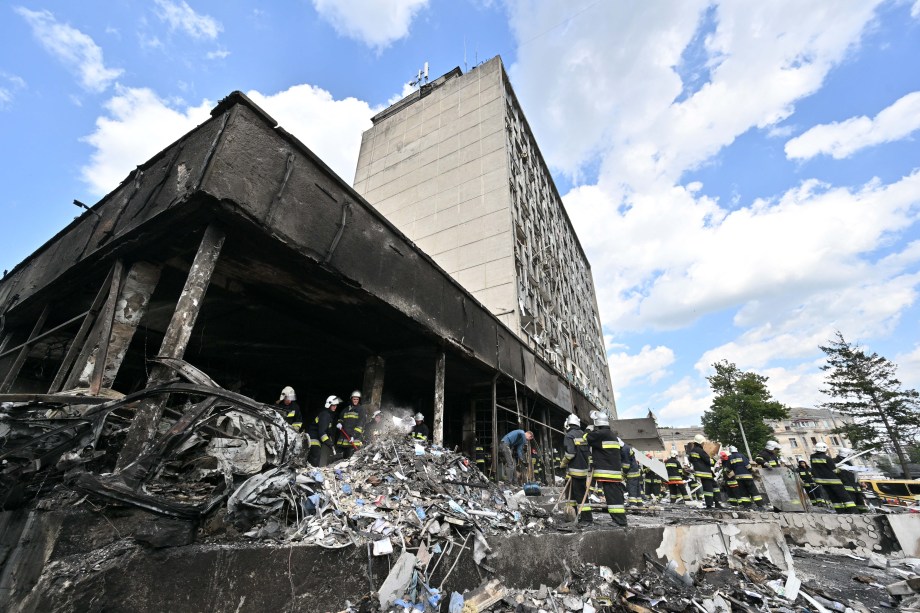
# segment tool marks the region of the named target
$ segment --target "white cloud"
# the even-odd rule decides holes
[[[114,189],[134,168],[207,119],[213,103],[206,99],[196,106],[189,106],[176,102],[171,103],[159,97],[150,89],[118,87],[115,96],[105,103],[107,114],[96,119],[96,130],[83,139],[94,148],[90,161],[82,170],[82,177],[95,194],[102,195]],[[246,94],[277,120],[287,130],[307,145],[337,173],[350,179],[356,165],[361,133],[370,126],[370,117],[380,110],[353,98],[335,100],[327,91],[308,85],[298,85],[278,93],[266,96],[254,90]]]
[[[912,5],[910,13],[912,17],[916,19],[920,19],[920,0],[915,0],[914,4]]]
[[[52,13],[46,10],[34,11],[21,7],[14,7],[15,12],[25,19],[32,29],[33,34],[45,49],[59,60],[71,71],[76,74],[82,87],[88,91],[101,92],[108,88],[111,83],[124,72],[120,69],[112,69],[105,66],[101,49],[91,37],[67,24],[58,22]]]
[[[116,90],[116,95],[104,104],[108,114],[97,118],[95,131],[83,140],[94,147],[89,164],[82,168],[81,176],[95,194],[102,195],[112,190],[138,165],[144,162],[182,135],[207,119],[212,103],[206,99],[199,106],[178,110],[172,108],[148,88],[129,88],[118,86]]]
[[[518,0],[510,5],[511,25],[519,42],[518,61],[511,68],[512,80],[551,165],[575,177],[597,153],[603,156],[601,184],[617,198],[661,184],[672,185],[685,170],[698,166],[752,127],[767,129],[791,115],[796,101],[817,91],[829,71],[858,43],[880,0],[805,4],[791,0],[754,4],[716,3],[711,22],[703,20],[711,3],[701,0],[676,3],[665,11],[657,4],[597,3],[561,27],[553,28],[572,12],[570,5]],[[693,92],[687,91],[676,68],[701,25],[706,29],[703,34],[708,79]]]
[[[671,365],[675,359],[674,353],[670,348],[663,346],[652,347],[645,344],[638,354],[631,355],[626,352],[608,353],[608,362],[614,387],[618,389],[625,388],[635,381],[642,380],[647,380],[653,383],[661,379],[667,372],[667,367]]]
[[[700,415],[710,407],[713,397],[711,391],[705,383],[701,383],[685,376],[679,381],[669,387],[662,393],[652,398],[653,406],[653,412],[658,416],[660,424],[677,424],[684,425],[699,424]]]
[[[383,109],[352,97],[336,100],[329,92],[318,87],[302,84],[273,95],[264,95],[256,91],[247,92],[248,96],[277,120],[285,129],[293,134],[312,150],[341,177],[351,184],[355,172],[362,133],[372,126],[370,118]]]
[[[387,106],[392,105],[401,100],[407,96],[415,92],[418,89],[407,82],[403,84],[401,92],[390,97],[387,102]]]
[[[230,56],[232,54],[228,51],[223,49],[213,51],[206,53],[206,58],[210,60],[220,59],[224,59]]]
[[[835,159],[844,159],[864,148],[903,139],[920,128],[920,91],[907,94],[880,112],[873,118],[862,116],[849,118],[841,122],[817,125],[787,142],[785,146],[787,158],[807,160],[821,154],[830,155]]]
[[[357,40],[379,51],[396,41],[408,35],[410,26],[416,15],[424,8],[428,6],[429,0],[313,0],[313,5],[319,16],[332,25],[338,34]]]
[[[10,107],[17,93],[21,90],[26,89],[27,85],[24,79],[16,75],[0,71],[0,110],[6,110]]]
[[[898,365],[898,377],[907,389],[920,389],[920,344],[915,344],[912,351],[894,356],[892,361]]]
[[[180,30],[193,38],[203,40],[215,40],[223,29],[219,22],[209,15],[202,15],[196,12],[183,0],[179,2],[174,2],[170,0],[154,0],[157,7],[156,15],[169,25],[171,31]]]

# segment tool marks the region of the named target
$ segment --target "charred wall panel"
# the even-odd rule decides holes
[[[117,188],[93,207],[93,212],[87,212],[69,225],[13,270],[0,284],[0,311],[13,295],[19,294],[19,301],[24,302],[38,291],[50,285],[63,274],[68,273],[75,265],[114,248],[120,238],[135,230],[175,204],[180,204],[193,195],[196,181],[200,176],[212,143],[221,125],[221,117],[215,117],[164,150],[140,168],[142,175],[133,174]]]

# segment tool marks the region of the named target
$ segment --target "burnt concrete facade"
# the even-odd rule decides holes
[[[442,367],[445,444],[471,443],[470,412],[493,412],[500,402],[529,427],[529,416],[556,423],[573,410],[586,419],[592,403],[316,156],[244,96],[235,92],[213,109],[212,118],[138,168],[117,188],[0,280],[0,375],[8,384],[2,393],[49,393],[90,384],[90,393],[104,393],[108,387],[124,394],[142,388],[150,375],[148,361],[174,332],[178,304],[189,303],[197,318],[177,326],[185,359],[201,367],[227,388],[271,403],[285,384],[294,386],[308,415],[322,406],[322,398],[370,385],[382,392],[382,403],[421,411],[430,417],[435,411],[436,367]],[[208,236],[212,236],[212,266],[196,300],[188,290]],[[368,380],[371,360],[378,372]],[[493,431],[504,435],[504,424]]]
[[[591,268],[498,56],[463,74],[457,67],[373,117],[374,126],[363,134],[354,187],[501,320],[539,356],[597,406],[617,415]]]

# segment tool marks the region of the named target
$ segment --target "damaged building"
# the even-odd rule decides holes
[[[558,425],[569,411],[586,416],[597,405],[485,307],[305,147],[241,94],[232,94],[213,110],[213,117],[133,172],[122,184],[11,271],[0,283],[0,393],[53,395],[77,388],[95,396],[108,389],[130,394],[162,375],[148,362],[151,357],[184,357],[232,391],[270,402],[284,385],[294,386],[308,415],[329,395],[363,388],[372,409],[385,404],[425,413],[439,443],[471,447],[476,434],[487,445],[529,417]],[[548,432],[537,442],[545,449],[553,448]]]
[[[547,248],[544,228],[526,227],[526,277],[512,275],[508,296],[524,303],[505,315],[440,264],[243,94],[233,93],[217,105],[210,119],[150,160],[0,281],[0,609],[15,611],[429,611],[602,612],[865,611],[917,605],[920,516],[838,516],[811,509],[805,497],[794,513],[689,510],[679,505],[630,509],[629,530],[614,528],[606,517],[590,528],[575,528],[560,511],[560,487],[530,497],[489,480],[472,461],[474,443],[494,448],[500,435],[519,425],[533,429],[545,454],[559,438],[552,425],[602,406],[610,384],[593,351],[592,300],[573,305],[575,325],[557,326],[547,289],[566,281],[577,292],[591,282],[587,262],[572,257],[573,237],[556,236],[556,256],[582,270],[536,278],[534,249]],[[331,394],[363,389],[367,407],[422,412],[433,427],[434,446],[395,433],[327,467],[304,462],[305,442],[271,404],[285,385],[292,385],[309,415]],[[622,437],[643,450],[662,446],[653,419],[616,422]],[[558,361],[530,332],[537,330],[558,341]],[[479,74],[505,79],[497,62]]]

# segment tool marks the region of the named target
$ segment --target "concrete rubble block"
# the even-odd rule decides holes
[[[378,590],[378,598],[381,609],[385,610],[401,597],[411,583],[414,574],[417,559],[415,555],[405,551],[403,551],[392,568],[392,569]]]
[[[885,517],[893,532],[896,539],[905,555],[913,557],[920,557],[920,516],[913,514],[901,514],[897,515],[889,515]]]
[[[133,535],[136,541],[153,548],[177,547],[190,544],[195,541],[196,528],[193,522],[161,518],[157,518],[141,524]]]
[[[888,593],[895,596],[902,596],[920,593],[920,577],[915,577],[890,584],[885,587]]]
[[[477,588],[468,593],[464,594],[464,600],[463,613],[479,613],[487,610],[493,605],[503,599],[509,591],[496,578],[483,583]]]

